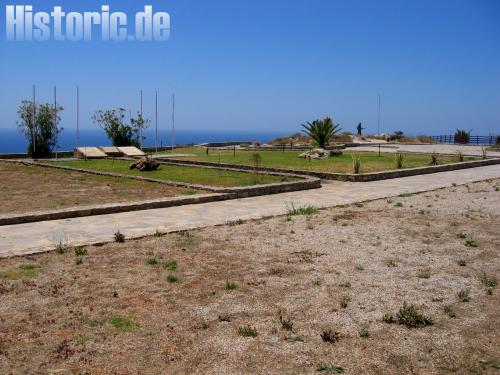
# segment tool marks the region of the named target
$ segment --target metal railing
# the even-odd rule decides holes
[[[497,140],[499,136],[497,135],[482,136],[476,135],[470,135],[467,144],[484,145],[491,145],[496,144]],[[439,135],[437,136],[431,136],[432,140],[437,143],[452,144],[459,144],[462,142],[457,142],[455,135]]]

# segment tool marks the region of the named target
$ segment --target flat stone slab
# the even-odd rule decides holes
[[[105,158],[108,156],[102,151],[96,147],[77,147],[75,150],[77,154],[77,156],[87,158]]]
[[[160,159],[164,159],[180,157],[196,157],[196,155],[194,154],[187,154],[177,153],[175,154],[157,154],[153,155],[153,158]]]
[[[109,146],[105,146],[101,147],[97,147],[106,154],[110,156],[119,156],[124,154],[117,148],[119,147]]]
[[[496,178],[500,178],[500,164],[483,167],[438,173],[431,175],[421,175],[362,183],[334,181],[328,181],[319,189],[286,193],[225,201],[121,213],[97,216],[14,225],[0,226],[0,257],[14,256],[53,250],[58,242],[62,239],[70,246],[74,246],[107,242],[113,241],[114,232],[118,230],[129,238],[137,238],[154,234],[157,230],[164,233],[222,224],[240,219],[255,219],[263,217],[285,214],[292,203],[297,207],[310,205],[321,208],[354,203],[394,196],[404,193],[416,193],[433,190],[457,184],[462,184]]]
[[[137,148],[137,147],[128,146],[126,147],[118,147],[118,150],[123,154],[129,157],[133,157],[144,156],[146,155],[143,151]]]

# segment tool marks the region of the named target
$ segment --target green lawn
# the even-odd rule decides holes
[[[301,170],[306,170],[337,173],[352,173],[352,155],[359,156],[361,160],[361,173],[383,171],[396,169],[395,162],[395,154],[391,153],[381,153],[380,157],[377,152],[361,152],[357,153],[349,152],[344,152],[343,156],[331,157],[320,160],[308,160],[297,157],[303,151],[257,151],[262,159],[262,167],[290,168]],[[247,165],[252,165],[250,159],[255,152],[249,151],[240,151],[236,150],[236,155],[233,154],[233,150],[222,150],[210,149],[209,155],[205,155],[205,149],[194,147],[188,148],[179,148],[175,153],[190,154],[196,155],[183,157],[185,159],[202,161],[219,162],[219,153],[221,163],[227,163]],[[411,168],[429,165],[431,159],[430,155],[422,154],[405,154],[404,163],[404,168]],[[446,164],[458,162],[458,158],[453,156],[440,156],[439,160],[441,164]],[[470,160],[469,157],[464,160]]]
[[[120,160],[71,160],[67,161],[59,161],[53,162],[54,164],[85,169],[97,171],[118,173],[172,181],[199,184],[220,187],[226,187],[249,186],[259,184],[264,184],[281,182],[285,179],[280,176],[275,176],[264,174],[255,175],[254,173],[250,173],[203,168],[178,166],[162,165],[155,171],[143,172],[129,169],[130,161]],[[285,180],[291,181],[295,179],[289,178]]]

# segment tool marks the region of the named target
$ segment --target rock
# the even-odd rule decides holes
[[[329,156],[331,157],[340,156],[343,154],[341,150],[339,149],[334,149],[330,150]]]
[[[329,155],[329,151],[325,150],[321,148],[316,148],[311,150],[300,154],[298,157],[303,158],[316,159],[320,159],[327,158]]]
[[[130,170],[137,169],[140,171],[152,171],[158,169],[159,165],[160,164],[148,157],[144,158],[142,158],[139,160],[135,162],[130,164],[129,168]]]

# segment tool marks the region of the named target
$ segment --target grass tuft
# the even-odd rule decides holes
[[[80,257],[82,256],[86,256],[88,254],[86,249],[84,247],[80,246],[74,248],[75,254],[75,255]]]
[[[457,297],[460,302],[468,302],[471,300],[470,293],[470,289],[462,289],[457,293]]]
[[[481,278],[481,282],[487,287],[489,288],[493,288],[497,286],[497,280],[494,276],[490,276],[483,272],[483,274]]]
[[[147,258],[146,264],[149,265],[157,265],[158,263],[157,259],[155,258],[149,258],[148,260]]]
[[[171,260],[163,263],[163,268],[167,270],[174,271],[176,270],[178,266],[177,261],[173,260]]]
[[[320,335],[323,341],[325,342],[332,343],[332,344],[338,342],[340,339],[340,335],[339,333],[332,330],[327,330],[329,331],[324,330]]]
[[[342,367],[331,364],[333,363],[327,362],[329,363],[323,363],[318,366],[317,371],[319,372],[323,372],[335,374],[341,374],[345,372],[345,369]]]
[[[256,329],[251,327],[252,326],[246,325],[248,326],[240,326],[238,330],[239,334],[244,337],[256,337],[257,335],[258,334]]]
[[[137,328],[138,324],[131,319],[126,317],[116,316],[114,316],[109,319],[108,320],[109,325],[110,324],[119,331],[123,333],[124,332],[128,332],[132,331]]]
[[[38,265],[30,264],[23,264],[15,268],[4,271],[0,271],[0,279],[6,279],[15,280],[25,278],[29,278],[37,276],[39,267]]]
[[[225,289],[228,290],[234,290],[238,289],[238,285],[237,284],[233,282],[227,281],[225,285]]]
[[[404,325],[408,328],[415,328],[428,326],[433,324],[432,319],[423,315],[419,313],[413,305],[407,305],[406,302],[399,311],[397,315],[397,320],[398,324]]]
[[[178,277],[172,274],[170,274],[166,277],[166,281],[169,283],[174,283],[178,282]]]
[[[293,203],[292,203],[290,208],[289,208],[287,212],[287,216],[289,216],[308,215],[308,216],[316,214],[319,211],[316,207],[308,205],[308,206],[295,207]]]
[[[126,235],[122,234],[119,230],[114,233],[114,241],[118,243],[122,243],[125,242],[125,236]]]
[[[394,316],[390,313],[386,313],[386,315],[385,313],[382,319],[383,321],[384,322],[388,324],[391,324],[395,322]]]

